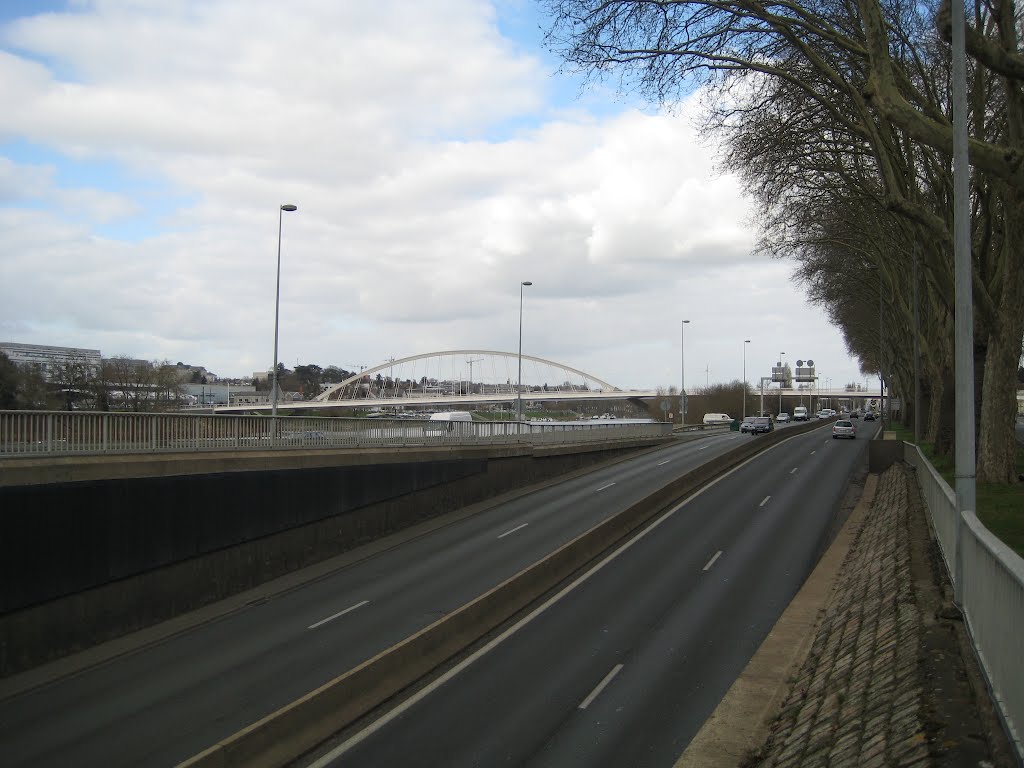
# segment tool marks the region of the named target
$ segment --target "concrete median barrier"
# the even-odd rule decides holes
[[[744,444],[673,481],[617,515],[601,523],[459,609],[299,699],[180,764],[177,768],[223,768],[240,765],[269,768],[288,764],[359,719],[486,635],[676,502],[760,452],[788,438],[822,426],[813,422],[747,440]]]

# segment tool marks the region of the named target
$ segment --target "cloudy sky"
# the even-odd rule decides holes
[[[626,388],[679,385],[682,319],[686,319],[685,372],[688,387],[742,378],[745,338],[747,379],[756,383],[783,350],[787,361],[810,357],[833,383],[863,380],[841,337],[790,282],[792,264],[753,256],[750,210],[734,179],[715,172],[715,146],[693,129],[694,103],[667,114],[599,89],[581,90],[541,46],[543,20],[532,0],[291,0],[4,0],[0,5],[0,315],[0,341],[100,348],[102,353],[202,365],[221,376],[244,376],[272,365],[279,205],[293,202],[299,211],[283,214],[280,359],[287,365],[314,363],[352,368],[425,352],[469,348],[514,351],[518,345],[519,283],[526,279],[522,351],[577,367]]]

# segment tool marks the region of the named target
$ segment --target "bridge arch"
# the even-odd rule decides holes
[[[472,349],[424,353],[390,360],[352,375],[343,381],[333,385],[314,399],[320,401],[353,398],[355,391],[372,389],[374,397],[405,397],[417,389],[454,387],[457,383],[461,392],[465,384],[472,391],[474,387],[491,388],[496,392],[510,392],[515,390],[520,356],[517,352]],[[606,381],[574,367],[536,356],[523,354],[523,392],[542,385],[536,382],[542,380],[545,391],[589,392],[617,392],[622,390]],[[490,371],[481,365],[481,376],[473,376],[474,364],[491,362]],[[555,376],[555,384],[549,384],[546,377],[549,373]],[[464,379],[461,374],[468,363],[469,376]],[[504,367],[500,375],[496,375],[499,360]],[[456,365],[460,366],[460,372],[456,373]]]

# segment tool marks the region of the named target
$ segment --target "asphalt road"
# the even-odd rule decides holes
[[[813,567],[834,530],[841,496],[877,425],[862,425],[861,440],[834,442],[826,429],[798,436],[758,456],[677,509],[547,609],[435,685],[389,719],[358,733],[314,765],[322,766],[559,766],[672,766],[764,638]]]
[[[727,433],[690,442],[682,442],[540,489],[444,527],[320,579],[97,666],[0,700],[0,753],[4,767],[74,765],[78,768],[176,764],[301,696],[450,612],[609,516],[621,511],[666,482],[753,436]]]

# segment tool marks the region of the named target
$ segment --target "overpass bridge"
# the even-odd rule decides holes
[[[610,401],[654,398],[660,394],[654,390],[624,390],[594,375],[565,364],[531,355],[492,350],[462,349],[419,354],[390,360],[355,374],[329,388],[311,400],[279,402],[277,407],[297,411],[311,409],[396,407],[417,409],[510,403],[520,398],[532,402]],[[270,410],[270,403],[237,403],[215,408],[216,413]]]

